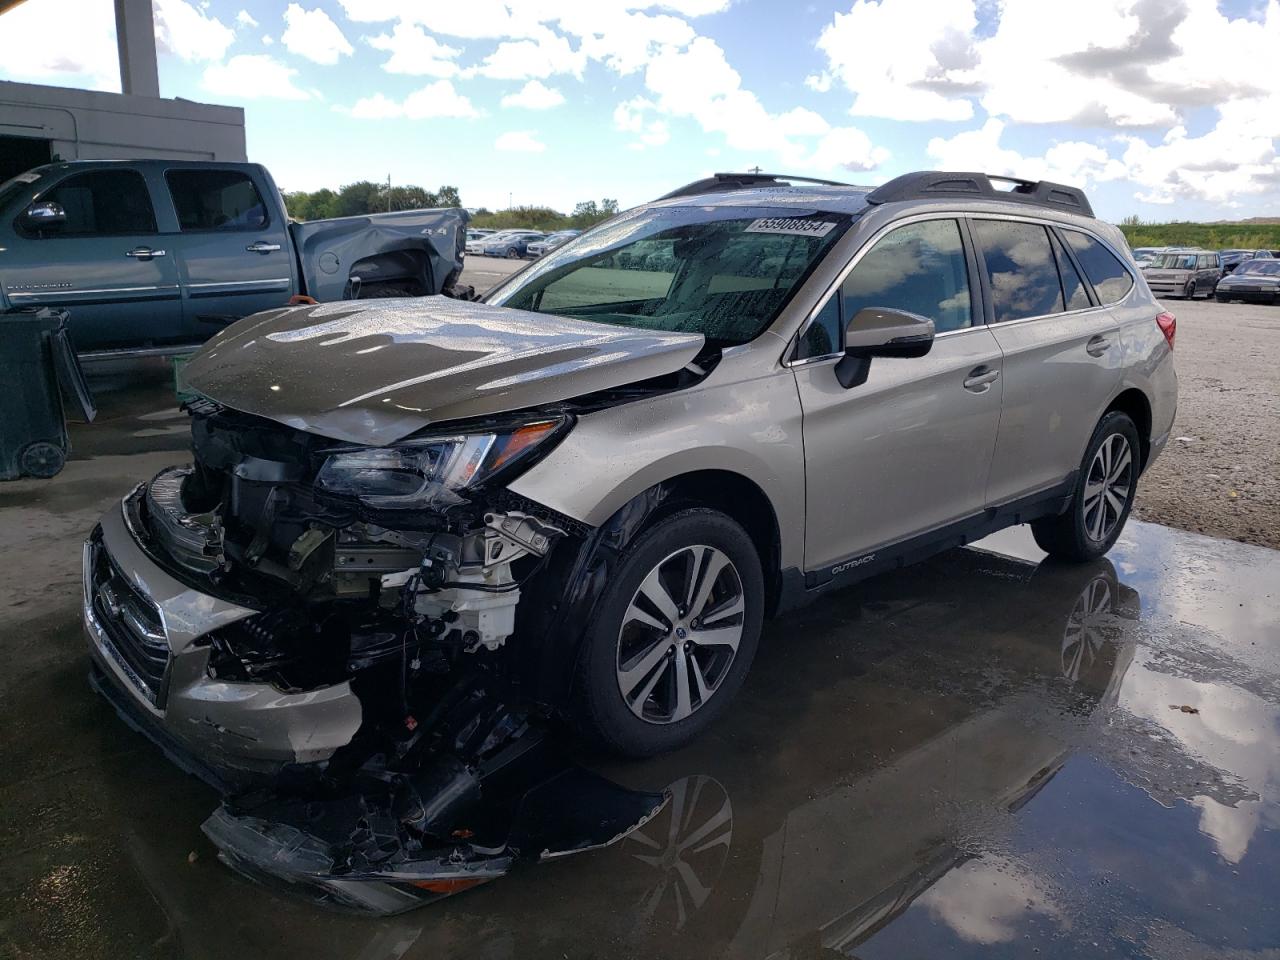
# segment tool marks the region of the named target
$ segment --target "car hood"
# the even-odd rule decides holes
[[[1280,285],[1280,276],[1264,274],[1247,273],[1243,274],[1234,273],[1223,278],[1220,284],[1233,285],[1258,285],[1263,286]]]
[[[304,431],[361,444],[389,444],[436,422],[493,414],[558,401],[678,371],[693,359],[705,342],[702,335],[621,327],[434,296],[414,299],[349,301],[268,311],[238,321],[217,334],[184,368],[189,387],[232,409],[265,417]]]

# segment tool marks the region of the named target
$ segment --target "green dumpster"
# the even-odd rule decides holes
[[[26,476],[44,478],[55,476],[64,466],[69,447],[63,403],[63,390],[71,396],[85,420],[91,421],[96,413],[67,330],[67,312],[45,309],[0,312],[0,481]]]

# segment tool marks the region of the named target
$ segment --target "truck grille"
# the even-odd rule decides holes
[[[113,562],[99,541],[95,539],[91,544],[89,597],[94,618],[101,632],[101,646],[131,680],[140,693],[159,709],[164,705],[165,682],[170,650],[157,607],[134,587]]]

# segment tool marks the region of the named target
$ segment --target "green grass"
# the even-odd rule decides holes
[[[1132,248],[1148,246],[1185,246],[1216,250],[1235,248],[1246,248],[1280,250],[1280,224],[1240,223],[1199,223],[1183,222],[1179,223],[1124,225],[1119,226]]]

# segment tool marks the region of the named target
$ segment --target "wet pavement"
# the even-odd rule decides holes
[[[1280,553],[1133,522],[1108,560],[1084,567],[1050,566],[1021,529],[860,585],[768,626],[757,662],[738,702],[708,736],[682,752],[638,764],[587,759],[595,769],[631,787],[672,790],[672,801],[658,817],[616,847],[539,866],[523,865],[499,882],[392,919],[351,918],[251,884],[218,863],[198,827],[217,803],[211,790],[173,767],[88,690],[79,621],[79,543],[103,508],[135,482],[181,456],[186,418],[173,416],[168,368],[160,363],[95,372],[103,413],[99,424],[74,429],[74,459],[58,479],[0,486],[0,957],[314,957],[318,958],[807,957],[1274,957],[1280,944],[1280,749]]]

